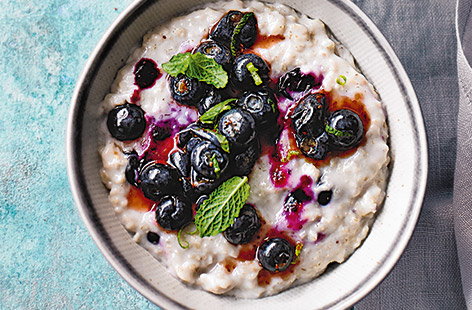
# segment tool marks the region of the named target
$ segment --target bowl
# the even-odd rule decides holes
[[[101,163],[98,153],[98,130],[101,111],[99,104],[108,92],[117,72],[125,63],[132,48],[138,46],[144,34],[161,23],[210,1],[206,0],[170,0],[148,1],[134,1],[128,9],[124,11],[106,33],[91,56],[77,84],[70,110],[67,138],[67,153],[69,178],[73,194],[80,213],[91,235],[105,257],[124,279],[149,300],[165,309],[289,309],[339,309],[348,307],[358,301],[376,286],[391,270],[405,248],[411,236],[419,214],[425,189],[427,173],[427,146],[424,126],[418,102],[411,84],[402,66],[387,41],[364,13],[349,1],[341,0],[277,0],[311,17],[322,19],[341,43],[350,50],[360,68],[381,96],[388,119],[391,153],[390,175],[385,202],[374,223],[370,233],[361,246],[343,263],[329,270],[315,280],[288,290],[277,295],[254,300],[215,295],[183,284],[168,273],[165,268],[144,249],[134,243],[115,215],[107,197],[108,193],[101,181],[99,174]]]

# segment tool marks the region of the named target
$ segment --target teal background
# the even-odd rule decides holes
[[[104,32],[132,0],[93,1],[89,0],[0,0],[0,231],[0,309],[152,309],[156,308],[123,280],[106,261],[92,240],[78,214],[69,189],[66,170],[65,141],[66,121],[72,93],[77,79],[88,57]]]

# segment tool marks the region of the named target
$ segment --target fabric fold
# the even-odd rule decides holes
[[[459,90],[460,95],[457,130],[457,150],[456,165],[454,187],[454,223],[456,240],[463,290],[468,309],[472,309],[472,192],[472,83],[472,70],[467,58],[471,59],[472,55],[472,21],[471,16],[472,4],[472,0],[459,0],[457,7],[456,23],[457,47],[457,63]]]

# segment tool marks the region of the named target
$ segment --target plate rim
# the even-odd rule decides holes
[[[80,136],[82,127],[81,122],[82,116],[78,113],[81,99],[88,96],[90,85],[93,81],[93,77],[100,66],[101,58],[111,49],[116,38],[120,36],[121,31],[134,21],[147,6],[159,1],[136,0],[127,7],[106,30],[90,55],[76,83],[69,110],[67,125],[66,144],[67,169],[69,182],[74,200],[80,215],[89,233],[101,252],[122,278],[126,281],[143,296],[161,308],[170,308],[186,309],[188,308],[145,282],[147,281],[134,273],[134,269],[121,254],[111,243],[107,243],[97,226],[97,217],[86,184],[84,175],[80,168],[81,160],[81,152],[75,152],[82,147]],[[415,195],[416,199],[411,205],[410,219],[406,221],[403,229],[406,233],[393,248],[393,252],[388,256],[379,268],[372,272],[373,276],[358,285],[358,290],[344,298],[330,304],[326,308],[339,307],[347,307],[356,303],[374,289],[391,271],[400,258],[411,238],[420,214],[426,188],[428,168],[428,156],[426,132],[420,106],[414,89],[406,72],[391,46],[377,27],[366,14],[351,1],[339,0],[326,0],[347,13],[369,36],[388,64],[392,72],[398,79],[398,83],[412,113],[411,119],[416,128],[419,145],[418,150],[417,183]],[[121,257],[117,257],[114,252],[119,252]],[[86,194],[78,189],[86,189]]]

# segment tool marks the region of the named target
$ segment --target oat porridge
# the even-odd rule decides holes
[[[109,199],[118,217],[137,243],[146,249],[180,280],[213,293],[253,298],[275,294],[290,287],[309,281],[322,274],[331,262],[342,263],[361,245],[384,199],[389,158],[388,133],[384,111],[379,98],[373,87],[355,66],[353,58],[345,48],[333,39],[322,22],[300,14],[285,5],[233,0],[215,3],[172,20],[146,34],[141,47],[133,51],[125,67],[121,69],[101,106],[104,118],[101,133],[102,180],[110,191]]]

